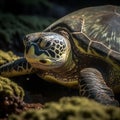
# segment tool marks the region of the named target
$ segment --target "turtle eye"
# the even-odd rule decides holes
[[[51,41],[44,41],[46,40],[42,41],[40,43],[39,42],[40,48],[45,49],[47,49],[51,47],[52,43]]]

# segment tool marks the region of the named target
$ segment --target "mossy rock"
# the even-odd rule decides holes
[[[24,92],[22,88],[15,83],[10,80],[10,79],[3,77],[0,76],[0,118],[3,117],[7,116],[7,115],[12,113],[16,113],[21,110],[23,110],[24,106],[23,98],[24,96]]]
[[[22,88],[15,83],[10,80],[10,79],[0,76],[0,95],[3,94],[3,96],[15,96],[19,98],[19,99],[23,99],[24,95],[24,92]]]
[[[19,116],[15,115],[10,116],[9,119],[10,120],[120,120],[120,108],[111,106],[103,106],[103,105],[96,102],[92,100],[88,100],[87,98],[71,97],[65,97],[67,98],[63,98],[58,102],[53,102],[45,104],[45,105],[44,109],[40,110],[30,110],[26,112],[24,112],[20,115]]]
[[[18,59],[20,57],[17,56],[11,51],[6,52],[2,50],[0,50],[0,65],[4,64],[11,61]]]

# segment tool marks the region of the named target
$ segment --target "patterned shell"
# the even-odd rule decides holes
[[[97,56],[108,59],[114,66],[115,64],[120,67],[120,7],[108,5],[107,6],[91,7],[82,9],[74,12],[60,19],[56,22],[49,26],[45,31],[54,31],[58,29],[65,29],[78,41],[76,42],[74,41],[76,46],[77,46],[80,51],[86,54],[90,54],[96,56]]]

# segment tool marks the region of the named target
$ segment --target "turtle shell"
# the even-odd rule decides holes
[[[79,51],[81,53],[82,53],[99,57],[105,59],[120,69],[120,7],[108,5],[106,6],[102,6],[85,8],[74,12],[60,19],[48,27],[45,31],[59,31],[63,29],[67,31],[72,37],[75,45]]]

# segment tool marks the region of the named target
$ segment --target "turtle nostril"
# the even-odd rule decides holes
[[[29,36],[24,36],[24,39],[22,40],[29,41]]]
[[[40,60],[41,63],[46,63],[48,61],[44,60]]]
[[[29,44],[28,42],[29,40],[29,36],[24,36],[23,41],[23,42],[25,46]]]
[[[25,36],[23,38],[25,41],[27,37]]]

